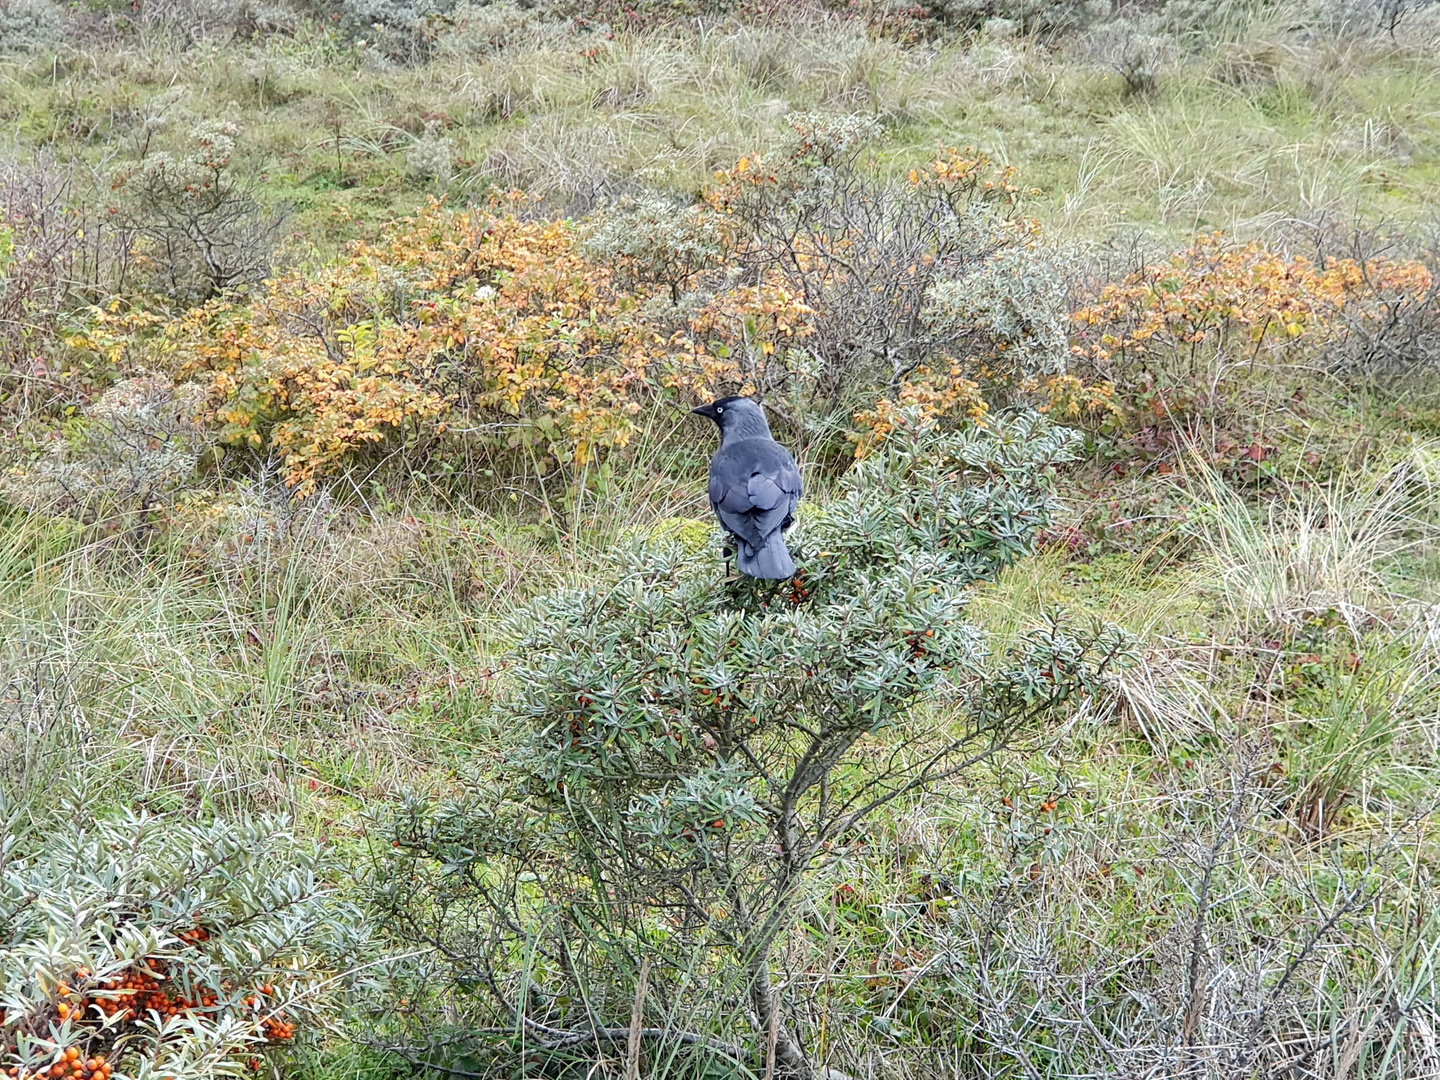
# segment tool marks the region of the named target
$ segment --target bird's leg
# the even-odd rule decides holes
[[[737,552],[737,548],[729,543],[722,544],[722,555],[724,560],[725,574],[725,579],[727,582],[738,576],[738,566],[732,575],[731,558],[735,556]]]

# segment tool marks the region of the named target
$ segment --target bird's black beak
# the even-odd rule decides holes
[[[692,414],[700,415],[714,420],[716,416],[713,405],[708,404],[697,407],[691,410]]]

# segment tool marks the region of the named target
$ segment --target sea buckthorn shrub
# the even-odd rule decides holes
[[[643,299],[641,312],[668,347],[660,383],[691,398],[711,399],[732,394],[758,394],[789,417],[804,399],[795,386],[813,372],[805,342],[813,332],[812,312],[780,272],[748,274],[728,254],[723,218],[705,203],[686,205],[653,193],[601,208],[586,225],[585,251],[591,258],[612,268],[618,285]]]
[[[269,274],[285,214],[265,211],[256,201],[247,182],[238,172],[233,161],[241,128],[231,122],[204,120],[191,131],[192,148],[188,154],[152,153],[116,171],[111,182],[118,197],[115,213],[133,238],[130,260],[143,288],[184,303],[201,302],[235,287],[258,284]]]
[[[99,808],[96,792],[78,783],[54,814],[38,813],[38,802],[8,804],[0,790],[4,843],[0,851],[0,1073],[13,1080],[107,1080],[124,1078],[184,1080],[252,1074],[307,1027],[324,1026],[351,980],[348,973],[362,941],[355,915],[324,883],[327,858],[282,819],[262,816],[209,821],[188,811],[160,814]]]
[[[50,0],[3,0],[0,4],[0,54],[21,54],[52,49],[63,39],[64,23],[61,7]]]
[[[1033,244],[1018,244],[1002,249],[973,272],[961,278],[938,282],[931,291],[932,318],[953,325],[970,327],[973,334],[984,336],[989,350],[981,376],[993,385],[1065,373],[1069,360],[1070,298],[1077,265],[1062,252],[1045,250]]]
[[[403,64],[422,64],[431,58],[442,33],[451,22],[451,16],[457,6],[455,0],[340,0],[333,4],[317,5],[331,8],[341,30],[351,37],[363,40],[368,48],[388,62]]]
[[[1175,37],[1148,32],[1151,20],[1143,19],[1137,21],[1121,18],[1090,31],[1086,36],[1086,50],[1095,61],[1120,75],[1129,95],[1145,95],[1154,93],[1159,84],[1161,73],[1178,59],[1180,49]]]
[[[770,1038],[782,1073],[807,1076],[807,1046],[815,1033],[798,1028],[770,969],[780,941],[794,963],[793,916],[812,874],[847,844],[872,811],[966,770],[1024,731],[1097,691],[1127,648],[1115,630],[1050,621],[991,657],[983,633],[964,618],[970,588],[1025,555],[1055,512],[1048,474],[1072,455],[1076,436],[1032,413],[949,433],[914,413],[894,436],[846,475],[837,498],[802,522],[793,541],[800,572],[784,584],[727,579],[718,550],[657,542],[622,553],[592,586],[548,595],[514,618],[505,633],[513,642],[494,705],[497,729],[515,733],[509,755],[496,770],[472,777],[465,795],[441,803],[416,796],[396,808],[374,877],[373,903],[401,950],[430,949],[408,997],[414,1012],[394,1018],[389,1044],[502,1070],[529,1061],[553,1069],[596,1062],[628,1036],[641,963],[648,963],[647,1043],[656,1055],[717,1054],[761,1071]],[[662,1028],[661,1015],[685,1018],[683,1027]]]
[[[627,199],[595,216],[586,235],[585,251],[598,261],[613,261],[620,272],[621,283],[639,287],[662,287],[674,305],[690,292],[700,275],[720,265],[725,251],[718,220],[701,206],[689,205],[652,193]]]
[[[1015,32],[1051,37],[1080,28],[1110,14],[1109,6],[1097,6],[1082,0],[939,0],[927,5],[939,21],[948,26],[964,30],[978,29],[991,19],[1001,19],[1013,25]]]
[[[441,125],[435,121],[427,121],[423,131],[406,154],[406,161],[413,175],[418,178],[433,180],[436,185],[442,189],[450,184],[453,167],[453,144],[441,132]]]

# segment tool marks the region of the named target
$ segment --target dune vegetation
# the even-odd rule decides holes
[[[1440,5],[1403,0],[0,0],[0,959],[0,1071],[13,1080],[644,1078],[1138,1078],[1440,1080],[1440,547]],[[715,433],[690,408],[735,392],[759,396],[806,479],[791,582],[728,577],[704,485]]]

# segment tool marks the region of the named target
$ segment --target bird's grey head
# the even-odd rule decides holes
[[[734,396],[724,398],[692,410],[696,414],[708,417],[716,422],[720,429],[722,444],[727,440],[760,437],[769,438],[771,434],[766,416],[760,405],[751,398]]]

